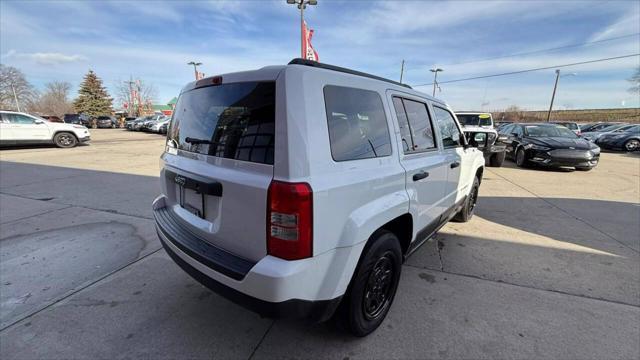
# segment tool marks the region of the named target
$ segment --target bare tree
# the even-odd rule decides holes
[[[630,93],[635,94],[640,94],[640,67],[638,67],[635,71],[631,78],[627,80],[633,85],[628,90]]]
[[[7,66],[0,64],[0,109],[28,111],[32,108],[37,97],[37,92],[31,84],[26,79],[23,73],[15,67]]]
[[[71,84],[67,82],[55,81],[45,85],[45,90],[35,104],[33,110],[41,113],[44,115],[55,115],[62,118],[64,114],[73,112],[73,105],[69,99],[69,95],[71,87]]]
[[[128,112],[133,115],[137,116],[141,115],[141,107],[143,107],[149,103],[153,103],[157,96],[157,89],[151,84],[139,79],[135,81],[132,77],[127,81],[117,81],[115,85],[115,98],[117,106],[120,107],[126,103],[128,107]]]

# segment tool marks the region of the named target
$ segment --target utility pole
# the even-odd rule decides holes
[[[399,82],[402,84],[403,79],[404,65],[405,61],[403,58],[401,65],[401,69],[400,80]]]
[[[546,121],[549,122],[550,120],[550,116],[552,109],[555,97],[558,84],[559,80],[560,77],[571,76],[575,76],[578,74],[576,73],[571,73],[565,74],[561,76],[560,74],[560,70],[556,68],[555,73],[556,71],[556,77],[553,91],[550,105]]]
[[[197,66],[199,66],[203,64],[200,62],[191,61],[186,65],[193,65],[194,68],[195,80],[198,80],[199,74],[198,76]]]
[[[437,73],[440,72],[444,71],[444,70],[440,68],[436,68],[434,69],[430,69],[430,71],[434,73],[433,91],[433,92],[432,96],[435,97],[435,93],[437,84]]]
[[[14,97],[14,98],[16,104],[17,110],[19,112],[21,112],[18,100],[13,83],[12,82],[11,86]]]
[[[133,90],[132,86],[134,83],[131,76],[130,75],[130,80],[126,83],[128,83],[129,91],[129,109],[133,115],[137,117],[140,116],[139,111],[137,113],[135,109]]]
[[[317,0],[287,0],[287,4],[297,5],[297,6],[300,11],[300,23],[301,45],[301,58],[306,59],[305,39],[304,20],[304,11],[307,5],[317,5]]]
[[[557,87],[559,78],[560,76],[560,70],[558,69],[555,70],[556,76],[556,77],[552,95],[551,101],[546,121],[549,122],[550,120],[550,116],[552,109],[556,92]]]

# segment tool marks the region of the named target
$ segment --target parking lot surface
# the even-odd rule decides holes
[[[113,129],[93,130],[91,144],[70,149],[48,147],[0,149],[0,359],[65,358],[211,358],[256,359],[266,358],[397,359],[416,358],[461,358],[640,359],[640,154],[602,153],[600,166],[589,172],[516,168],[508,160],[503,168],[486,168],[475,218],[467,224],[450,223],[406,261],[395,302],[383,325],[367,338],[354,338],[332,325],[265,319],[224,299],[195,282],[167,257],[156,237],[150,205],[158,193],[158,159],[165,145],[163,136]]]

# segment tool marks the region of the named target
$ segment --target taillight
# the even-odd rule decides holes
[[[313,195],[310,185],[306,183],[290,183],[278,181],[271,181],[268,192],[267,227],[267,250],[269,255],[288,260],[294,260],[312,257],[312,199]]]

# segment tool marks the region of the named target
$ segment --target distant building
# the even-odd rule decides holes
[[[156,104],[152,105],[152,109],[155,113],[160,112],[165,115],[171,116],[177,102],[177,97],[175,97],[169,101],[166,105],[161,105]]]

